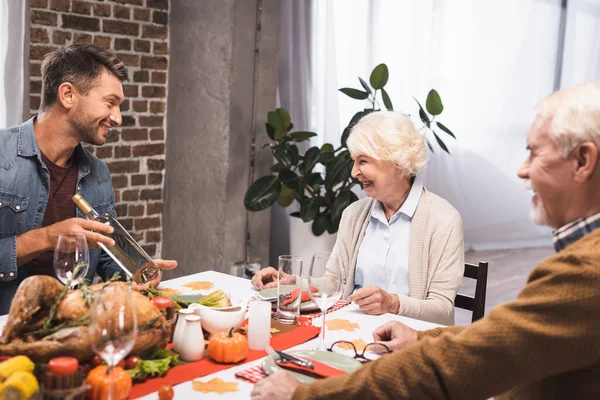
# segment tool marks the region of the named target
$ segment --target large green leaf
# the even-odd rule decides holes
[[[304,177],[304,184],[308,185],[309,186],[319,185],[323,183],[322,173],[314,172]]]
[[[318,207],[317,203],[313,200],[309,200],[307,201],[301,202],[301,205],[300,216],[304,222],[308,222],[312,220],[317,216],[318,212]]]
[[[340,91],[353,99],[362,100],[367,99],[368,97],[368,93],[357,89],[349,88],[342,88],[338,90]]]
[[[285,165],[292,165],[292,155],[291,155],[289,150],[285,144],[281,144],[279,145],[273,149],[273,154],[277,161]]]
[[[439,138],[435,131],[432,131],[437,142],[443,150],[450,154],[450,153],[447,147],[443,141]]]
[[[318,161],[319,160],[320,150],[319,148],[315,146],[307,150],[304,156],[304,163],[300,166],[302,174],[305,175],[310,173]]]
[[[431,89],[427,97],[426,102],[426,108],[429,113],[434,116],[441,114],[444,108],[440,97],[438,93],[435,89]]]
[[[295,191],[285,186],[282,186],[281,192],[277,200],[277,202],[280,206],[284,208],[287,207],[292,204],[295,198]]]
[[[423,108],[420,103],[417,99],[413,97],[419,106],[419,115],[423,123],[425,123],[427,127],[430,127],[431,122],[427,114]]]
[[[287,168],[281,163],[279,162],[271,166],[270,170],[273,172],[280,172]]]
[[[370,78],[370,82],[371,86],[375,89],[381,89],[385,86],[387,82],[389,77],[389,73],[387,65],[382,63],[375,67],[371,74]]]
[[[320,148],[321,153],[331,152],[335,152],[334,151],[333,145],[329,143],[326,143],[322,145],[321,150]]]
[[[350,195],[351,191],[346,191],[337,197],[334,202],[331,213],[332,215],[332,219],[335,220],[341,218],[341,215],[344,209],[350,204],[351,200]]]
[[[286,150],[288,154],[291,159],[291,165],[293,166],[297,165],[300,160],[300,159],[299,151],[296,145],[295,145],[290,144],[286,145]]]
[[[436,123],[440,129],[441,129],[446,133],[455,139],[456,139],[455,135],[444,125],[440,122],[438,120]]]
[[[275,138],[276,128],[272,126],[267,122],[265,123],[266,131],[270,139],[275,140]]]
[[[264,176],[258,179],[251,185],[246,193],[244,200],[244,205],[247,210],[252,211],[261,211],[271,206],[278,198],[282,187],[278,177],[268,175],[270,176]]]
[[[289,113],[283,108],[278,108],[277,107],[276,112],[279,116],[282,122],[283,126],[287,133],[287,131],[291,124],[291,119]]]
[[[326,231],[328,223],[328,217],[322,214],[317,216],[314,220],[312,224],[312,232],[315,236],[319,236],[321,235]]]
[[[298,142],[302,142],[307,140],[313,137],[317,136],[317,134],[313,132],[304,131],[300,131],[298,132],[294,132],[289,135],[294,141]]]
[[[393,106],[390,98],[387,92],[382,88],[381,90],[383,102],[385,106],[388,111],[393,111]]]
[[[358,77],[360,83],[363,88],[370,94],[372,94],[372,91],[368,84],[362,79],[363,78]]]
[[[338,184],[343,182],[351,178],[351,173],[353,162],[349,155],[347,151],[336,156],[336,160],[331,162],[327,164],[326,169],[326,173],[325,184],[327,188],[332,189]]]
[[[323,164],[324,165],[330,162],[335,159],[335,155],[334,152],[321,152],[320,156],[319,157],[319,162]]]
[[[288,170],[284,170],[279,173],[279,180],[280,180],[282,184],[289,188],[294,190],[298,190],[300,189],[299,184],[299,180],[298,176],[294,171]]]
[[[269,125],[274,128],[275,131],[273,135],[274,140],[278,140],[285,136],[286,132],[286,128],[282,119],[279,113],[275,111],[270,111],[272,112],[268,112],[267,120]]]

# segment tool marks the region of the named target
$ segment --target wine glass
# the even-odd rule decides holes
[[[127,284],[120,282],[114,282],[104,286],[96,295],[91,311],[91,317],[88,331],[92,349],[98,355],[108,364],[109,383],[108,400],[120,397],[114,394],[114,377],[111,370],[133,349],[137,335],[137,318],[131,289]]]
[[[326,311],[336,303],[342,297],[342,267],[338,256],[331,253],[318,253],[313,255],[311,264],[308,275],[308,292],[312,300],[320,309],[322,313],[322,323],[320,337],[321,337],[319,350],[326,350],[325,343],[325,339]]]
[[[89,267],[89,252],[86,238],[83,233],[70,233],[59,235],[54,253],[53,264],[56,277],[64,284],[68,285],[72,288],[79,284],[86,277]]]

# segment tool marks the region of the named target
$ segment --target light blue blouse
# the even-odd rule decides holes
[[[378,286],[387,292],[409,296],[409,249],[411,222],[421,196],[423,185],[419,178],[415,178],[409,194],[399,210],[387,221],[382,203],[378,201],[374,202],[371,212],[370,221],[359,249],[355,274],[355,290],[368,286]]]

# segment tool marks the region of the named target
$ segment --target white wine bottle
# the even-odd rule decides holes
[[[80,194],[75,194],[71,199],[84,215],[87,219],[97,221],[112,226],[115,231],[111,234],[103,234],[115,240],[115,246],[107,246],[101,243],[98,243],[111,257],[119,266],[134,282],[142,284],[162,276],[162,271],[142,248],[131,236],[116,219],[111,216],[98,214]]]

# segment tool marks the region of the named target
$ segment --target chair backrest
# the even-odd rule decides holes
[[[455,301],[455,307],[466,309],[472,311],[472,322],[476,321],[484,316],[485,312],[486,291],[487,283],[488,263],[482,260],[478,265],[466,263],[465,266],[464,277],[474,279],[476,279],[476,285],[474,297],[467,296],[462,294],[457,294]]]

